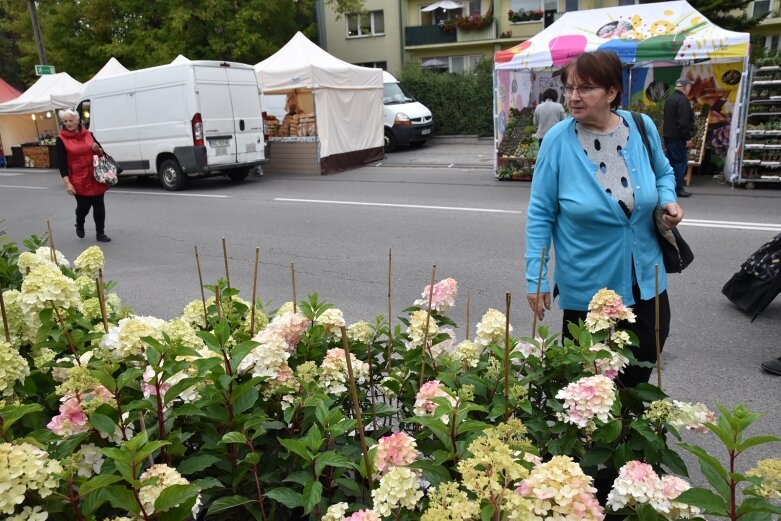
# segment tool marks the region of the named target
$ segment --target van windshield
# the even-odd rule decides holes
[[[399,83],[384,83],[384,93],[383,104],[388,105],[406,103],[414,101],[414,99],[406,94],[401,87]]]

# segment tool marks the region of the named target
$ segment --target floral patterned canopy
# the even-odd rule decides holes
[[[528,69],[564,66],[584,52],[600,50],[613,50],[625,63],[668,62],[678,64],[703,61],[720,62],[742,61],[749,53],[749,34],[724,30],[713,24],[685,1],[676,1],[615,7],[566,13],[553,24],[532,38],[516,46],[495,53],[495,69]]]

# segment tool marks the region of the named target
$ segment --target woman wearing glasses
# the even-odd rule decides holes
[[[613,52],[600,51],[581,55],[566,66],[561,76],[569,112],[573,116],[553,126],[543,141],[534,170],[526,231],[526,272],[529,305],[541,320],[551,305],[551,294],[559,295],[564,321],[563,334],[568,336],[567,323],[585,319],[590,299],[601,287],[615,290],[635,312],[638,321],[623,326],[637,334],[640,346],[633,346],[634,357],[642,361],[655,361],[655,265],[659,265],[660,317],[660,334],[662,346],[669,332],[670,313],[664,266],[655,231],[654,208],[659,205],[665,212],[662,225],[667,228],[675,227],[684,216],[676,201],[674,172],[663,152],[658,131],[649,116],[642,116],[653,153],[650,159],[630,112],[618,109],[623,86],[622,69],[619,58]],[[630,366],[616,379],[618,385],[628,387],[648,381],[652,369]],[[552,241],[555,252],[554,284],[548,283],[547,264]],[[536,297],[541,254],[544,248],[545,257],[539,302]]]

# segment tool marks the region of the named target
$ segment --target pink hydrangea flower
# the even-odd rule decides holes
[[[432,310],[442,313],[454,307],[457,293],[457,281],[452,278],[447,278],[435,284],[434,283],[432,298]],[[422,299],[415,300],[414,305],[424,308],[428,306],[429,295],[431,292],[431,285],[427,285],[421,295]]]
[[[51,431],[59,436],[67,437],[76,434],[87,432],[90,428],[87,415],[82,408],[78,399],[74,397],[67,399],[60,405],[59,410],[60,414],[52,418],[47,426]]]
[[[603,288],[596,293],[589,304],[587,317],[585,323],[592,333],[611,328],[618,322],[624,320],[631,322],[635,322],[635,315],[632,310],[624,305],[620,295],[613,291]]]
[[[444,390],[442,384],[437,380],[432,380],[422,385],[416,396],[416,400],[414,406],[414,410],[415,414],[420,416],[429,415],[433,415],[437,407],[433,399],[443,397],[448,398],[455,405],[455,400]]]
[[[284,339],[287,345],[287,350],[290,354],[294,352],[301,337],[307,330],[311,323],[309,319],[300,313],[284,313],[275,317],[264,330],[260,333],[258,341],[263,342],[263,338],[267,337],[280,336]]]
[[[556,399],[564,399],[564,407],[567,411],[560,417],[563,421],[574,424],[581,428],[591,425],[595,419],[606,422],[610,419],[610,410],[615,399],[615,386],[609,378],[600,375],[589,377],[584,377],[570,384],[557,392]]]
[[[626,507],[634,508],[639,504],[649,504],[666,519],[671,520],[696,517],[701,511],[697,508],[674,501],[681,493],[690,488],[689,483],[679,477],[667,475],[660,477],[649,464],[638,461],[630,461],[620,469],[618,478],[614,482],[613,487],[608,496],[607,505],[614,510],[619,510]]]
[[[372,510],[364,509],[358,511],[354,513],[350,516],[346,517],[344,521],[381,521],[381,519],[377,513]]]
[[[404,466],[409,464],[416,460],[420,455],[415,442],[414,438],[403,432],[398,432],[384,437],[379,440],[375,458],[375,466],[378,472],[382,474],[391,467],[396,466]]]

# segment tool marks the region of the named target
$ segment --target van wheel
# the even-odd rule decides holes
[[[167,159],[161,165],[158,175],[163,186],[165,188],[170,191],[175,191],[183,189],[187,183],[187,176],[181,170],[181,168],[175,159]]]
[[[230,180],[235,182],[239,182],[247,178],[249,174],[250,168],[241,168],[237,169],[230,170],[227,174]]]
[[[396,139],[390,131],[386,129],[384,136],[384,152],[392,152],[396,151],[398,147]]]

